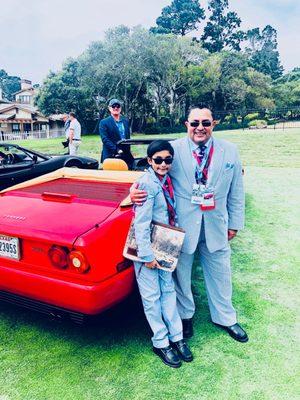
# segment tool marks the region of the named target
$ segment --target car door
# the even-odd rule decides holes
[[[13,185],[24,181],[33,178],[33,169],[35,164],[35,160],[27,153],[20,149],[13,146],[7,145],[9,146],[1,146],[0,151],[0,180],[1,178],[0,188],[1,190]]]

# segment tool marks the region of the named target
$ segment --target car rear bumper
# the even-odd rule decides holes
[[[64,281],[34,274],[25,271],[15,270],[1,266],[0,268],[0,299],[8,301],[17,304],[14,299],[24,297],[26,301],[19,301],[18,305],[24,306],[28,308],[35,308],[30,306],[31,302],[44,303],[45,307],[39,307],[47,310],[47,305],[56,308],[62,309],[66,312],[88,315],[95,315],[102,312],[125,299],[134,290],[134,272],[132,267],[125,270],[104,281],[90,285]],[[47,312],[40,310],[36,307],[38,311]]]

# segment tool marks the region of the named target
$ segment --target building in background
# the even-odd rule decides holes
[[[31,81],[23,79],[21,82],[21,90],[15,93],[15,101],[9,102],[4,99],[0,102],[0,130],[5,135],[13,134],[14,138],[19,136],[23,139],[25,135],[29,135],[35,131],[44,131],[46,134],[49,129],[49,119],[40,113],[34,105],[34,97],[36,94],[36,90],[32,85]]]
[[[52,127],[55,131],[51,136],[60,136],[60,130],[63,130],[63,122],[59,121],[55,118],[47,117],[42,114],[34,104],[34,98],[37,93],[37,89],[32,86],[32,81],[21,79],[21,90],[13,94],[16,100],[11,102],[4,99],[3,100],[2,91],[0,93],[0,139],[4,140],[25,139],[29,137],[39,138],[48,137],[50,136],[50,130]]]

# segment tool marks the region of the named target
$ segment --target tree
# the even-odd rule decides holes
[[[45,80],[36,97],[35,101],[38,107],[45,115],[49,115],[53,113],[61,113],[74,111],[79,120],[83,123],[84,127],[89,120],[93,119],[93,114],[92,105],[93,101],[90,94],[82,84],[81,66],[80,61],[70,58],[64,63],[62,71],[56,73],[50,72],[50,73]]]
[[[21,88],[21,81],[20,77],[8,75],[6,71],[2,69],[0,71],[0,89],[1,87],[3,93],[3,97],[10,101],[14,99],[14,93],[20,90]]]
[[[243,115],[247,109],[264,108],[269,108],[273,107],[271,79],[247,66],[247,57],[241,53],[224,52],[211,54],[200,66],[189,68],[190,80],[194,82],[194,90],[189,91],[191,103],[209,106],[214,110],[229,112],[238,115]]]
[[[280,63],[279,53],[277,49],[278,46],[277,41],[277,31],[269,25],[268,25],[262,30],[261,34],[259,28],[250,29],[247,33],[247,38],[249,47],[245,48],[249,58],[249,65],[258,71],[270,76],[272,79],[276,79],[282,76],[283,68]]]
[[[280,78],[274,81],[273,90],[273,95],[277,108],[291,108],[300,107],[300,68],[294,68],[292,71],[284,75]]]
[[[204,47],[211,53],[218,52],[224,49],[230,49],[238,51],[241,51],[240,44],[245,36],[244,32],[237,29],[240,27],[241,21],[236,12],[224,12],[228,7],[228,0],[210,0],[208,4],[208,8],[211,13],[203,34],[201,38]]]
[[[168,34],[170,33],[183,36],[191,31],[196,30],[201,20],[205,18],[205,14],[204,10],[200,5],[199,0],[173,0],[170,6],[164,7],[161,13],[161,16],[157,18],[156,22],[157,26],[150,29],[152,33],[164,34]]]

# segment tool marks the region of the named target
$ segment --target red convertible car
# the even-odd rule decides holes
[[[84,316],[98,314],[123,300],[134,290],[134,272],[131,262],[121,256],[132,216],[131,203],[125,200],[128,195],[130,186],[143,172],[135,171],[95,171],[63,168],[54,172],[17,185],[0,193],[0,300],[4,300],[49,314],[59,315],[68,314],[73,321],[81,322]]]

